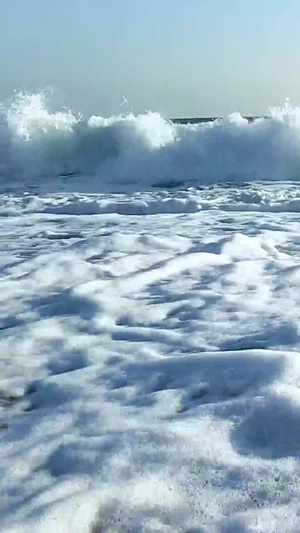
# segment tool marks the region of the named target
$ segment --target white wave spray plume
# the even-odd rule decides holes
[[[35,94],[18,93],[9,105],[1,107],[0,138],[0,175],[8,177],[37,178],[73,174],[98,177],[99,191],[104,186],[144,188],[160,182],[172,182],[205,184],[233,180],[297,180],[300,176],[300,109],[287,103],[281,108],[269,108],[268,118],[259,118],[249,122],[238,113],[208,123],[190,124],[175,124],[156,113],[150,112],[134,116],[132,112],[110,117],[92,116],[87,120],[67,109],[58,112],[50,111],[48,94],[43,92]]]

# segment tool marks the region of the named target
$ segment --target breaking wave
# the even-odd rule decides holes
[[[137,190],[151,186],[173,186],[185,184],[204,185],[227,181],[296,180],[300,179],[300,109],[290,106],[288,101],[283,108],[270,108],[267,118],[258,118],[250,122],[237,113],[209,122],[193,124],[180,124],[167,120],[157,113],[149,112],[140,115],[126,114],[107,118],[92,116],[87,120],[69,110],[50,112],[46,94],[17,94],[9,106],[1,108],[0,127],[0,176],[7,181],[16,178],[45,179],[57,176],[71,177],[77,175],[96,178],[99,188],[129,187]]]

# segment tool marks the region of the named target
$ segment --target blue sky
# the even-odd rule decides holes
[[[122,94],[126,94],[135,113],[149,109],[160,112],[166,116],[199,116],[224,114],[238,110],[245,114],[265,113],[269,105],[282,105],[287,96],[295,104],[300,103],[299,59],[300,55],[300,0],[47,0],[0,0],[0,70],[1,74],[0,100],[7,98],[16,90],[38,91],[53,86],[57,100],[64,105],[69,105],[86,114],[94,113],[106,116],[119,113]]]

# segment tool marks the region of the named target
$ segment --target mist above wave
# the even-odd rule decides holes
[[[141,189],[156,185],[193,183],[204,184],[236,180],[297,180],[300,176],[300,108],[293,107],[286,103],[284,107],[269,109],[268,118],[257,118],[250,123],[237,112],[222,119],[199,124],[176,124],[157,113],[149,112],[135,116],[131,113],[107,118],[92,115],[87,121],[67,108],[57,112],[50,111],[46,93],[30,94],[16,94],[10,105],[2,108],[0,123],[0,174],[6,181],[18,178],[41,178],[48,179],[55,176],[83,175],[87,179],[92,176],[96,179],[99,190],[115,187]]]

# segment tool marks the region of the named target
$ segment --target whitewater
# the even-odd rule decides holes
[[[151,112],[138,115],[126,113],[108,118],[93,116],[86,118],[70,110],[51,107],[47,94],[18,94],[0,109],[0,533],[202,533],[299,532],[300,524],[300,228],[300,110],[287,103],[281,108],[269,108],[267,116],[249,121],[237,113],[208,122],[178,123]]]

